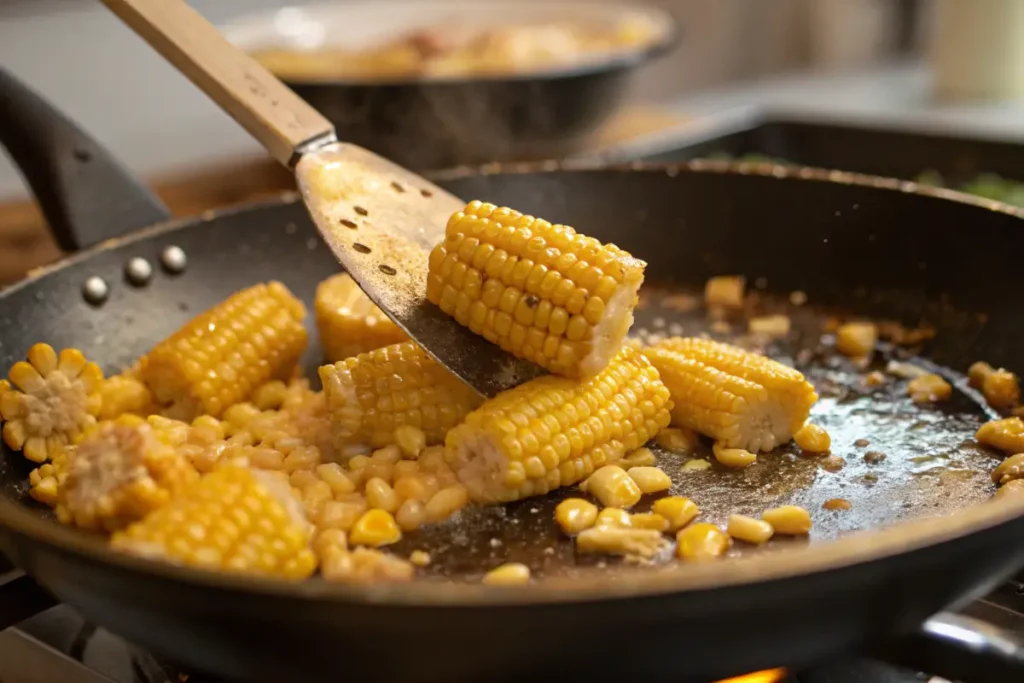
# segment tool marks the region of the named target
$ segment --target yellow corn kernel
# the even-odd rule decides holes
[[[253,391],[270,379],[288,379],[306,346],[307,334],[302,321],[306,313],[303,304],[280,282],[271,282],[254,286],[236,293],[213,308],[201,314],[154,348],[140,360],[139,377],[148,387],[165,414],[182,419],[190,420],[203,413],[217,417],[230,406],[246,400]]]
[[[705,286],[705,302],[709,307],[742,308],[744,303],[745,278],[741,276],[718,276],[707,279]]]
[[[55,508],[59,502],[59,486],[57,478],[53,476],[38,477],[34,482],[30,480],[30,496],[37,501]],[[33,474],[37,473],[34,469]]]
[[[756,317],[749,320],[748,327],[749,333],[764,335],[775,338],[785,337],[789,334],[791,327],[791,322],[789,317],[785,315],[771,315],[770,316]]]
[[[1019,417],[1013,417],[990,421],[981,426],[974,437],[982,444],[996,448],[1010,454],[1024,452],[1024,421]]]
[[[667,519],[660,515],[655,513],[637,513],[630,515],[630,526],[634,528],[655,530],[660,532],[664,532],[669,530],[670,525]]]
[[[829,451],[831,444],[830,436],[824,428],[812,423],[806,423],[794,436],[794,440],[798,447],[807,452],[814,453],[824,453]]]
[[[430,522],[439,522],[447,519],[460,510],[468,503],[469,498],[467,490],[464,486],[456,484],[440,490],[432,496],[425,506],[426,519]]]
[[[656,443],[663,448],[673,451],[688,452],[696,448],[699,442],[699,437],[693,430],[676,427],[671,427],[662,430],[658,433],[655,439]]]
[[[672,496],[659,499],[652,506],[653,512],[665,518],[669,524],[669,530],[676,531],[684,527],[699,515],[699,508],[691,499],[679,496]]]
[[[144,383],[140,380],[135,372],[130,371],[117,375],[111,376],[103,381],[99,391],[101,407],[97,417],[101,420],[112,420],[126,413],[146,416],[158,410],[151,393]]]
[[[413,460],[404,460],[394,464],[393,475],[396,482],[401,478],[406,477],[415,477],[420,474],[420,466],[418,461]]]
[[[849,500],[841,498],[835,498],[824,501],[822,508],[827,510],[848,510],[853,508],[852,504]]]
[[[353,566],[351,576],[345,577],[347,581],[358,583],[405,582],[412,580],[415,575],[415,568],[413,564],[405,560],[375,549],[367,548],[356,548],[351,554]]]
[[[414,531],[424,524],[427,518],[424,506],[418,499],[410,498],[402,502],[396,513],[396,521],[401,529],[408,532]]]
[[[384,510],[390,513],[394,513],[398,510],[401,501],[393,489],[385,480],[376,477],[368,480],[365,487],[365,494],[367,503],[371,509],[377,509]]]
[[[656,458],[653,452],[648,448],[644,447],[634,451],[621,460],[623,468],[629,469],[635,467],[648,467],[656,465]]]
[[[993,494],[993,498],[998,499],[1020,496],[1024,496],[1024,479],[1013,479],[1002,486]]]
[[[378,308],[347,273],[340,273],[321,282],[317,287],[314,305],[315,316],[325,360],[332,363],[386,346],[408,341],[407,335]]]
[[[617,508],[608,507],[601,510],[597,515],[593,526],[609,526],[627,528],[632,526],[632,521],[631,516],[627,511]]]
[[[717,559],[728,551],[730,544],[729,536],[718,527],[709,523],[695,523],[679,531],[677,535],[677,557],[688,562],[699,562]]]
[[[843,355],[854,358],[860,358],[868,356],[873,353],[878,340],[878,329],[874,323],[866,322],[852,322],[840,326],[836,332],[836,348]]]
[[[598,516],[598,507],[586,500],[579,498],[567,498],[557,505],[555,511],[555,519],[564,532],[571,535],[576,534],[594,525]]]
[[[644,351],[658,371],[662,380],[671,392],[673,403],[672,422],[711,437],[727,448],[740,448],[753,452],[768,451],[785,442],[805,423],[817,396],[812,385],[797,371],[766,357],[726,344],[706,339],[672,337]]]
[[[786,505],[767,510],[762,513],[762,519],[773,527],[776,533],[786,535],[805,535],[811,530],[812,522],[808,511],[802,507],[791,505]]]
[[[989,364],[983,361],[977,361],[969,367],[968,372],[969,386],[980,390],[984,383],[985,378],[994,372],[994,368]]]
[[[113,535],[112,544],[114,548],[141,556],[213,570],[266,575],[284,579],[297,580],[308,577],[316,569],[316,557],[310,547],[312,530],[286,485],[266,473],[241,467],[224,466],[193,482],[168,504],[153,511],[140,521]]]
[[[701,471],[709,469],[712,465],[709,461],[702,458],[693,458],[684,463],[680,470],[685,471]]]
[[[1018,453],[1003,460],[992,472],[992,480],[998,484],[1005,484],[1012,480],[1024,478],[1024,453]]]
[[[417,427],[410,425],[403,425],[395,429],[394,436],[394,440],[400,449],[405,458],[415,459],[426,447],[426,436],[422,430]]]
[[[443,442],[447,432],[461,422],[466,415],[480,404],[480,399],[472,390],[428,356],[424,350],[411,341],[370,351],[320,368],[319,373],[324,387],[327,409],[330,415],[334,447],[338,451],[351,444],[364,444],[376,448],[395,443],[395,429],[405,425],[415,427],[423,432],[429,445]]]
[[[380,509],[370,509],[357,520],[349,533],[351,544],[375,547],[396,543],[401,539],[402,533],[393,516],[388,511]]]
[[[409,562],[418,567],[425,567],[430,565],[432,559],[429,553],[421,550],[414,550],[409,557]]]
[[[731,514],[728,521],[727,532],[731,538],[753,544],[761,544],[767,542],[775,532],[771,524],[766,521],[739,514]]]
[[[47,344],[37,343],[28,350],[27,360],[14,363],[9,372],[10,382],[4,381],[0,391],[0,413],[5,421],[3,428],[3,440],[13,450],[20,450],[28,460],[41,464],[59,454],[67,445],[76,443],[86,431],[96,424],[96,418],[102,407],[101,389],[103,381],[102,373],[96,363],[88,362],[78,349],[65,349],[58,354]]]
[[[1020,386],[1016,375],[1004,369],[994,370],[985,377],[982,386],[982,392],[989,405],[998,410],[1004,410],[1012,408],[1019,404],[1021,396]]]
[[[593,473],[588,479],[587,492],[597,498],[603,506],[624,509],[631,508],[639,502],[642,492],[640,488],[625,470],[615,465],[606,465]]]
[[[356,489],[355,485],[343,469],[336,463],[325,463],[316,466],[315,470],[318,477],[329,485],[332,491],[335,495],[352,493]]]
[[[666,547],[667,543],[659,531],[648,529],[625,528],[605,525],[584,530],[576,537],[576,548],[579,553],[602,553],[629,556],[643,558],[650,558]]]
[[[261,385],[254,390],[251,396],[251,401],[254,406],[261,410],[279,410],[287,397],[288,387],[282,380],[272,380]]]
[[[506,502],[547,492],[560,487],[578,483],[603,466],[613,463],[642,445],[668,423],[670,405],[668,391],[658,379],[656,371],[642,355],[624,348],[612,363],[594,377],[581,382],[548,375],[502,393],[467,416],[463,424],[450,431],[446,440],[446,457],[474,500],[482,502]]]
[[[672,484],[671,480],[665,472],[656,467],[632,467],[627,472],[628,476],[635,482],[642,494],[650,494],[668,490]]]
[[[351,530],[359,519],[366,513],[368,507],[365,501],[361,499],[354,499],[350,500],[325,502],[320,511],[320,516],[317,522],[317,526],[322,529],[339,529],[345,531]]]
[[[756,463],[757,455],[746,450],[738,448],[727,448],[716,442],[713,447],[713,453],[717,461],[724,466],[733,469],[741,469]]]
[[[610,362],[622,345],[632,321],[646,264],[615,246],[576,233],[572,228],[521,214],[512,210],[474,201],[449,219],[445,238],[430,254],[426,297],[461,324],[513,354],[532,361],[554,373],[573,378],[594,376]]]
[[[948,400],[952,394],[952,386],[940,376],[935,374],[925,374],[910,380],[908,384],[908,393],[915,403],[927,403]]]
[[[522,585],[529,583],[531,574],[529,567],[520,563],[506,563],[488,572],[483,578],[482,583],[489,585],[499,585],[503,586]]]

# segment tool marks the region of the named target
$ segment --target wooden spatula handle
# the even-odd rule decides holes
[[[102,0],[112,11],[247,130],[281,163],[290,166],[296,161],[303,148],[324,139],[333,139],[334,129],[331,123],[253,59],[232,45],[208,22],[182,0]]]

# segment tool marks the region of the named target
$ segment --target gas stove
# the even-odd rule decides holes
[[[153,656],[112,633],[87,622],[69,606],[58,605],[14,627],[0,633],[0,683],[184,683],[216,683],[215,679],[183,669]],[[853,656],[848,658],[826,662],[814,668],[800,672],[770,671],[730,680],[745,683],[944,683],[944,679],[922,672],[890,664],[868,656]],[[1012,633],[1024,634],[1024,581],[1010,581],[990,595],[963,608],[961,614],[982,619]],[[946,653],[931,651],[923,659],[919,653],[913,657],[915,664],[936,671],[950,670]],[[900,652],[889,654],[902,660]],[[991,675],[980,678],[994,680]]]

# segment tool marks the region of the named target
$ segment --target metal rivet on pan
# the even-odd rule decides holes
[[[160,261],[164,269],[171,273],[180,273],[184,271],[187,265],[187,257],[184,251],[178,246],[169,246],[161,252]]]
[[[125,273],[126,277],[131,284],[138,286],[142,286],[146,284],[151,280],[153,273],[152,265],[145,259],[140,257],[136,257],[129,260],[125,267]]]
[[[105,302],[109,296],[109,288],[106,282],[101,278],[97,276],[91,276],[84,283],[82,289],[83,296],[87,302],[93,305],[99,305]]]

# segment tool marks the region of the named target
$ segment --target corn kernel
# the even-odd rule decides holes
[[[463,508],[468,502],[468,493],[465,487],[457,484],[440,490],[432,496],[425,506],[426,517],[428,522],[437,522],[445,520]]]
[[[404,531],[410,532],[417,529],[425,523],[426,519],[426,512],[422,503],[418,500],[410,498],[404,501],[398,509],[396,516],[396,520],[400,528]]]
[[[317,524],[318,528],[325,529],[334,528],[346,531],[350,530],[366,511],[368,507],[363,500],[356,501],[330,501],[323,504]]]
[[[709,523],[696,523],[679,531],[677,535],[677,546],[676,553],[679,558],[686,561],[697,562],[712,560],[721,556],[727,552],[730,546],[729,536],[716,526]]]
[[[757,456],[755,454],[743,449],[722,447],[718,442],[713,447],[713,452],[716,459],[719,463],[726,467],[734,469],[741,469],[749,466],[756,462]]]
[[[589,477],[587,485],[587,492],[597,498],[603,506],[627,509],[635,505],[640,499],[642,494],[635,481],[620,467],[613,465],[607,465],[598,469]]]
[[[652,529],[661,532],[669,531],[669,521],[664,517],[655,513],[635,513],[630,516],[630,526],[634,528],[647,529]]]
[[[363,469],[370,464],[370,457],[366,455],[357,455],[350,458],[347,464],[350,471],[353,472]]]
[[[313,543],[313,547],[319,555],[330,549],[348,551],[347,536],[343,530],[333,528],[320,531],[317,533]]]
[[[812,423],[806,423],[794,436],[795,443],[804,451],[812,453],[823,453],[829,451],[831,443],[830,436],[824,428]]]
[[[409,557],[409,562],[418,567],[425,567],[430,565],[431,561],[431,557],[429,553],[421,550],[414,550]]]
[[[337,463],[326,463],[317,466],[315,472],[320,479],[328,484],[335,495],[342,494],[352,493],[356,488],[354,483]]]
[[[663,471],[656,467],[633,467],[628,470],[627,474],[637,485],[642,494],[650,494],[667,490],[671,488],[672,482],[668,475]]]
[[[604,508],[597,514],[594,525],[598,527],[607,526],[626,528],[633,526],[630,514],[624,510],[616,508]]]
[[[1013,417],[990,421],[981,426],[974,437],[982,444],[996,448],[1010,454],[1024,452],[1024,421],[1019,417]]]
[[[994,368],[989,364],[983,361],[978,361],[969,366],[968,373],[969,385],[974,388],[981,389],[985,380],[990,374],[994,372]]]
[[[809,533],[813,524],[808,511],[802,507],[791,505],[787,505],[767,510],[762,513],[762,519],[771,525],[777,534],[790,535],[803,535]]]
[[[414,460],[403,460],[394,465],[392,473],[396,481],[400,478],[410,476],[414,476],[420,474],[420,467],[418,462]]]
[[[841,498],[834,498],[825,501],[822,505],[823,509],[832,510],[847,510],[852,509],[852,504],[849,500]]]
[[[392,515],[384,509],[371,509],[361,516],[352,527],[350,534],[350,540],[353,544],[377,547],[394,543],[401,539],[401,531]]]
[[[576,534],[594,525],[598,515],[598,508],[592,502],[579,498],[567,498],[557,505],[555,511],[555,519],[564,532],[571,535]]]
[[[771,524],[766,521],[739,514],[732,514],[728,519],[727,532],[731,538],[753,544],[761,544],[767,542],[775,532]]]
[[[529,567],[520,563],[506,563],[488,572],[482,580],[484,584],[508,586],[515,585],[523,585],[529,583],[531,574]]]
[[[1018,496],[1024,496],[1024,479],[1014,479],[1002,486],[993,494],[993,498],[1001,499]]]
[[[712,465],[709,461],[702,458],[694,458],[684,463],[680,470],[687,471],[701,471],[709,469]]]
[[[627,470],[634,467],[645,467],[654,466],[656,462],[656,458],[654,454],[649,448],[644,447],[634,451],[622,459],[622,466]]]
[[[397,511],[401,502],[398,496],[389,484],[381,478],[372,478],[367,481],[365,489],[365,494],[367,503],[371,509],[378,509],[393,513]]]
[[[655,501],[652,507],[653,512],[665,518],[669,524],[669,530],[676,531],[690,523],[699,513],[699,508],[691,499],[679,496],[670,496]]]
[[[911,380],[908,384],[908,393],[915,403],[925,403],[941,401],[949,399],[952,394],[952,386],[943,378],[935,374],[926,374]]]
[[[652,557],[666,546],[665,540],[660,532],[648,529],[625,528],[612,526],[598,526],[583,531],[577,536],[576,549],[582,553],[603,553],[648,558]]]
[[[998,484],[1005,484],[1010,481],[1024,478],[1024,453],[1018,453],[1003,460],[992,472],[992,480]]]
[[[843,355],[854,358],[860,358],[868,356],[873,352],[878,340],[878,329],[874,323],[866,322],[852,322],[840,326],[836,333],[836,348]]]
[[[395,429],[394,434],[394,441],[401,450],[403,456],[410,459],[415,459],[426,447],[427,441],[426,434],[420,429],[411,425],[402,425]]]
[[[657,434],[655,441],[658,445],[668,450],[685,452],[693,450],[698,445],[699,441],[697,434],[691,430],[677,427],[672,427],[663,430]]]
[[[789,334],[791,327],[791,322],[789,317],[785,315],[771,315],[769,316],[757,317],[749,319],[748,328],[749,332],[753,334],[760,334],[775,338],[784,337]]]
[[[745,278],[741,276],[718,276],[707,279],[705,286],[705,301],[708,306],[719,306],[729,308],[742,308],[744,301]]]
[[[1020,401],[1021,394],[1018,380],[1015,374],[1004,369],[994,370],[985,377],[982,384],[982,392],[989,405],[998,410],[1003,410],[1015,407]]]

